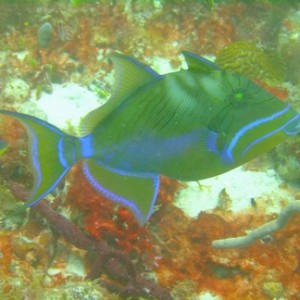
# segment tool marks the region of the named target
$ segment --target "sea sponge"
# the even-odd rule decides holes
[[[272,86],[284,81],[286,74],[286,68],[285,63],[281,57],[274,51],[263,49],[254,44],[247,41],[240,41],[231,44],[223,49],[218,55],[215,62],[223,69],[247,76],[249,79],[258,80],[268,85]]]
[[[38,43],[39,47],[43,48],[47,48],[51,42],[53,30],[53,26],[48,22],[45,22],[39,27],[37,36],[38,40]]]

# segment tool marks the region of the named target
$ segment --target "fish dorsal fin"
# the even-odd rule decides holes
[[[140,87],[160,77],[161,76],[148,66],[138,61],[131,57],[118,53],[114,53],[109,56],[115,66],[115,79],[113,91],[111,96],[107,103],[102,107],[97,108],[88,114],[81,123],[80,134],[85,135],[89,134],[93,129],[99,122],[101,120],[117,107],[121,102],[127,99],[127,97]]]
[[[151,174],[139,174],[124,172],[116,169],[112,169],[92,159],[89,159],[84,162],[83,166],[84,174],[92,186],[99,192],[111,200],[121,205],[126,207],[132,211],[137,221],[140,225],[144,225],[151,215],[153,210],[153,208],[158,192],[160,179],[159,175]]]
[[[191,70],[197,71],[203,73],[209,73],[220,69],[217,65],[210,61],[202,57],[190,52],[184,51],[182,53],[188,66],[188,69]]]
[[[144,85],[153,80],[161,76],[148,66],[138,61],[131,57],[123,55],[119,53],[113,53],[110,57],[115,67],[115,82],[113,91],[111,101],[115,101],[120,102],[124,99],[140,86]]]

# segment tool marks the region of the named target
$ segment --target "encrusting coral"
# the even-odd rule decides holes
[[[252,79],[257,80],[272,86],[273,85],[283,81],[286,75],[286,67],[284,62],[280,56],[274,51],[270,51],[263,49],[248,41],[237,41],[239,42],[232,43],[220,51],[216,58],[216,63],[222,68],[240,74],[244,75]]]

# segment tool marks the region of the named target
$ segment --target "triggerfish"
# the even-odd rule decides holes
[[[20,121],[27,130],[32,168],[35,175],[33,190],[25,205],[31,206],[37,203],[53,190],[74,164],[83,159],[83,173],[93,187],[108,198],[130,209],[141,226],[150,218],[158,192],[161,174],[180,180],[190,181],[208,178],[223,173],[240,165],[269,150],[288,136],[297,134],[300,130],[300,115],[288,104],[280,100],[244,76],[225,71],[215,64],[189,52],[182,52],[189,68],[162,75],[145,65],[130,57],[117,53],[110,55],[115,68],[115,84],[111,98],[102,106],[92,111],[84,118],[80,127],[81,135],[77,137],[66,134],[51,124],[29,115],[1,110],[0,113],[12,116]]]

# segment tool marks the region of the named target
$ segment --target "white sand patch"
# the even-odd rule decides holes
[[[201,180],[201,189],[196,182],[188,182],[188,188],[181,191],[175,202],[176,206],[184,210],[186,214],[192,217],[197,217],[199,212],[213,209],[217,207],[220,193],[225,188],[227,193],[231,200],[231,205],[230,210],[237,212],[241,211],[251,206],[251,198],[254,198],[259,205],[264,205],[268,213],[279,212],[281,209],[281,200],[292,200],[292,196],[287,190],[282,188],[283,182],[272,168],[265,171],[261,171],[257,172],[244,170],[244,167],[239,167],[224,174],[205,180]]]
[[[85,88],[73,83],[64,85],[52,84],[53,92],[50,94],[43,92],[40,99],[36,100],[34,96],[31,96],[30,100],[18,107],[18,111],[35,116],[47,121],[52,124],[63,130],[69,128],[70,126],[77,128],[81,120],[87,113],[103,104],[106,100],[100,98],[98,94]]]

